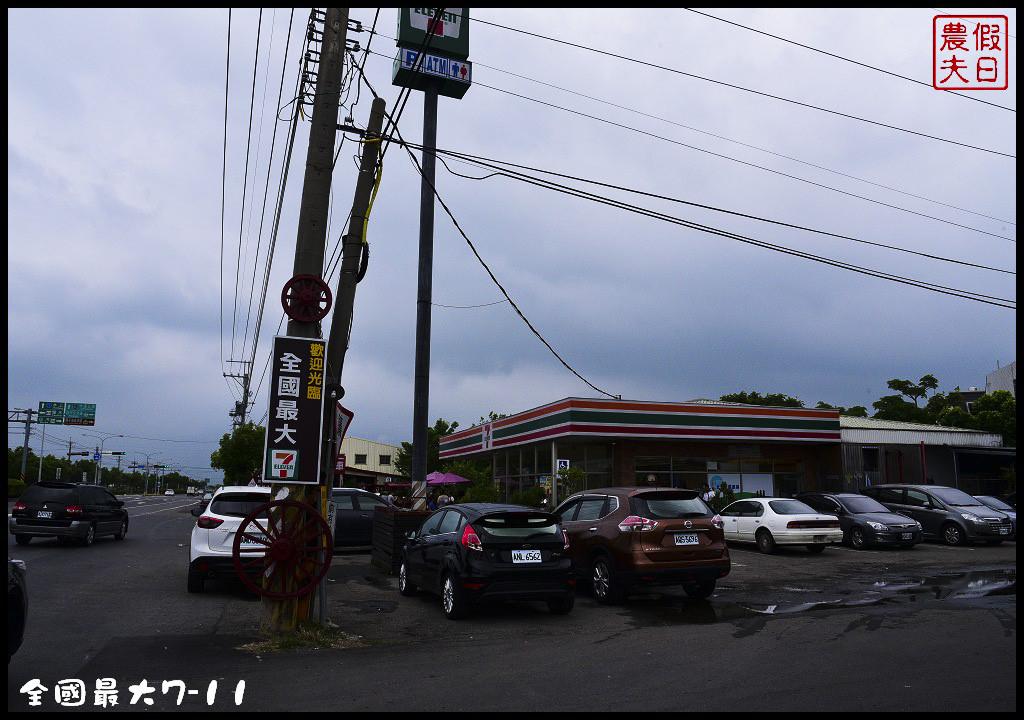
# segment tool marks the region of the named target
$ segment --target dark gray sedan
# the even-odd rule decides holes
[[[844,542],[854,548],[863,549],[869,546],[887,546],[910,547],[922,540],[922,527],[917,521],[910,517],[892,512],[874,499],[856,493],[803,493],[795,497],[820,512],[835,515],[839,518],[844,535]]]

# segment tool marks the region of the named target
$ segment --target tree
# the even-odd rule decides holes
[[[799,399],[780,393],[769,393],[763,396],[759,393],[755,391],[748,393],[744,391],[728,394],[720,396],[721,401],[741,403],[751,405],[781,407],[793,407],[800,408],[804,407],[804,403]]]
[[[816,409],[827,409],[838,410],[841,415],[853,417],[868,417],[867,409],[863,406],[853,406],[849,408],[845,408],[841,406],[834,406],[819,400],[816,406]]]
[[[224,485],[247,485],[251,478],[262,472],[265,428],[250,422],[237,428],[230,434],[223,435],[220,441],[220,447],[211,454],[211,467],[224,470]]]
[[[934,391],[938,386],[938,380],[933,374],[926,374],[920,379],[916,385],[909,380],[897,379],[890,379],[887,383],[888,388],[898,391],[901,396],[905,396],[913,400],[915,406],[919,406],[919,399],[925,399],[928,390]]]
[[[439,452],[439,446],[440,438],[454,432],[459,426],[458,421],[450,423],[439,417],[434,425],[427,428],[427,463],[426,474],[440,469]],[[409,442],[402,442],[400,448],[393,459],[395,469],[397,474],[406,477],[412,477],[412,463],[413,445]]]
[[[959,405],[949,405],[942,409],[938,417],[938,423],[944,426],[979,430],[1002,435],[1002,445],[1016,447],[1016,419],[1015,398],[1008,391],[996,391],[990,394],[983,395],[974,402],[971,414]]]

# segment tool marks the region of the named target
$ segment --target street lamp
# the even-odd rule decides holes
[[[113,437],[118,437],[123,438],[124,434],[107,434],[104,436],[91,433],[81,433],[84,435],[101,438],[101,444],[99,450],[100,458],[96,462],[97,467],[94,480],[95,484],[99,484],[101,477],[103,447],[106,439]]]

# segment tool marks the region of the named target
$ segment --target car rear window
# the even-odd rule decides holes
[[[557,520],[554,516],[544,513],[529,514],[523,513],[504,513],[484,516],[472,522],[475,529],[480,530],[494,537],[520,539],[555,534],[560,530]]]
[[[818,514],[815,510],[805,503],[795,500],[773,500],[768,503],[775,513],[781,515],[810,514]]]
[[[629,498],[634,514],[653,519],[667,519],[691,517],[711,517],[712,512],[699,496],[693,493],[646,493]]]
[[[209,512],[222,516],[244,518],[257,507],[266,503],[270,500],[270,495],[266,493],[229,493],[214,498],[210,503]]]
[[[28,487],[22,495],[20,501],[28,503],[55,502],[67,505],[79,504],[79,488],[71,487],[49,487],[35,484]]]

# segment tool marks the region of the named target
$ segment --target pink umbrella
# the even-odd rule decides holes
[[[466,483],[471,483],[472,481],[452,473],[431,473],[428,478],[428,485],[444,485]],[[433,479],[429,479],[432,476],[440,476]]]

